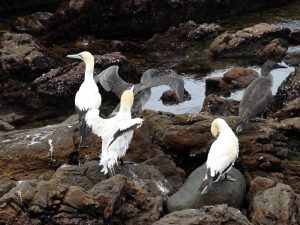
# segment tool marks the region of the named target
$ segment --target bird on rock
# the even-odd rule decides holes
[[[262,116],[266,108],[272,97],[272,90],[271,90],[273,83],[273,78],[270,72],[274,69],[281,68],[287,68],[284,66],[279,64],[272,60],[267,60],[263,65],[261,69],[261,76],[255,79],[245,90],[241,101],[239,107],[239,120],[236,126],[236,133],[238,134],[240,133],[249,127],[250,120],[258,116]]]
[[[118,159],[120,159],[125,155],[133,135],[133,130],[141,126],[144,119],[138,118],[131,119],[131,109],[133,104],[134,98],[133,87],[129,90],[125,90],[121,96],[120,105],[120,110],[115,116],[108,119],[104,119],[99,116],[99,109],[92,109],[88,111],[84,118],[87,125],[92,131],[93,133],[102,138],[102,152],[100,156],[100,163],[103,167],[101,171],[105,174],[109,172],[114,173],[114,165],[118,163]]]
[[[157,69],[148,69],[142,74],[140,83],[134,85],[134,95],[135,99],[134,104],[132,108],[132,113],[135,114],[139,112],[144,104],[150,99],[151,93],[151,88],[163,85],[168,85],[176,94],[180,102],[182,102],[184,97],[184,81],[175,71],[171,70],[162,72]],[[121,78],[118,73],[119,66],[115,65],[109,67],[96,76],[94,78],[97,83],[99,82],[103,88],[107,91],[113,91],[120,99],[120,97],[124,90],[126,90],[134,84],[128,83]],[[118,105],[112,114],[114,116],[119,109]]]
[[[229,172],[235,161],[238,156],[239,146],[238,139],[232,130],[226,122],[226,121],[220,118],[217,118],[212,122],[211,127],[211,132],[213,136],[217,138],[211,146],[208,156],[206,164],[207,169],[206,174],[200,187],[199,191],[203,194],[207,193],[213,183],[218,181],[221,179],[225,179],[233,181],[237,181],[226,173]]]
[[[93,76],[94,68],[94,59],[93,55],[89,52],[84,51],[78,54],[71,55],[67,55],[68,58],[73,58],[83,60],[85,63],[85,76],[84,80],[76,94],[75,99],[75,108],[79,117],[80,127],[80,142],[78,148],[78,152],[84,143],[87,136],[92,131],[87,127],[83,118],[89,109],[100,109],[102,99],[98,89],[97,85],[94,80]]]

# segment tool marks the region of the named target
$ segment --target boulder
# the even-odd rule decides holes
[[[287,52],[286,56],[283,59],[283,60],[287,65],[296,67],[299,66],[300,62],[300,51],[294,51],[290,52]]]
[[[287,28],[271,24],[261,23],[255,25],[251,27],[242,29],[235,32],[226,32],[215,38],[215,39],[211,44],[209,49],[214,56],[223,58],[242,57],[254,57],[258,60],[264,62],[268,56],[276,56],[276,57],[285,53],[286,49],[285,47],[280,47],[286,45],[288,37],[290,30]],[[281,38],[275,40],[273,38]]]
[[[293,29],[290,34],[289,37],[290,41],[295,44],[299,44],[300,42],[300,29]]]
[[[246,216],[245,216],[237,209],[228,206],[224,204],[223,205],[205,206],[200,209],[187,209],[170,213],[165,216],[158,221],[151,225],[171,225],[175,224],[180,225],[219,225],[224,224],[228,225],[232,224],[237,225],[250,225],[253,223],[250,223]]]
[[[258,77],[260,76],[256,71],[251,69],[240,67],[235,67],[227,71],[223,76],[224,81],[231,84],[236,88],[244,88],[248,86],[254,80]]]
[[[237,116],[239,111],[239,101],[234,100],[230,99],[226,99],[213,94],[210,94],[204,99],[203,106],[201,110],[201,112],[207,112],[211,114],[211,115],[230,116]]]
[[[161,101],[162,99],[163,104],[168,105],[179,104],[180,102],[175,92],[171,90],[167,90],[169,91],[165,91],[160,98]],[[183,100],[186,101],[190,100],[191,98],[190,94],[185,90],[184,92],[184,96]]]
[[[276,112],[271,115],[270,116],[270,117],[275,118],[280,120],[289,118],[298,117],[300,114],[300,97],[297,97],[297,98],[287,103],[283,108]]]
[[[206,165],[204,164],[189,175],[189,176],[181,188],[175,194],[168,198],[167,203],[167,208],[169,212],[172,212],[192,208],[200,208],[207,205],[227,204],[228,205],[235,208],[241,208],[244,201],[246,190],[246,185],[244,177],[237,169],[233,168],[227,173],[238,181],[234,182],[225,180],[214,182],[212,186],[209,190],[207,194],[201,195],[199,189],[206,174]]]
[[[53,15],[52,13],[48,12],[35,12],[34,14],[18,17],[17,19],[14,23],[13,28],[19,32],[21,32],[33,34],[40,34],[45,30],[45,26],[48,21],[50,20]]]
[[[265,57],[265,59],[272,59],[276,61],[281,61],[282,58],[286,55],[287,47],[283,47],[282,41],[278,38],[271,41],[267,44],[263,50],[263,57]]]
[[[299,220],[299,213],[298,213],[300,201],[299,197],[290,186],[284,184],[278,183],[276,186],[268,188],[265,190],[254,195],[251,202],[250,211],[250,219],[253,224],[262,224],[267,225],[276,224],[289,225],[298,224]]]
[[[2,54],[0,61],[1,66],[0,71],[0,75],[7,78],[16,79],[24,81],[31,81],[42,74],[57,66],[56,57],[51,52],[51,54],[32,37],[31,35],[27,34],[5,33],[2,37],[0,47]]]

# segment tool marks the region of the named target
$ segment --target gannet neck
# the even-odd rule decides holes
[[[88,79],[93,78],[94,68],[94,58],[86,58],[88,59],[84,59],[85,65],[85,79]]]

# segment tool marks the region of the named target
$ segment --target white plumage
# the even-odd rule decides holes
[[[83,52],[73,55],[69,55],[66,57],[80,59],[85,62],[85,76],[84,80],[76,94],[75,99],[75,107],[77,112],[79,116],[80,124],[80,135],[81,137],[78,149],[79,150],[81,146],[84,142],[86,137],[89,133],[89,131],[86,126],[82,118],[88,110],[93,109],[100,109],[102,99],[98,89],[97,85],[94,80],[93,76],[94,68],[94,58],[91,53],[87,52]]]
[[[212,134],[217,138],[211,146],[208,156],[206,164],[207,168],[207,173],[200,188],[202,194],[207,192],[209,188],[212,184],[212,182],[219,180],[221,176],[226,174],[230,170],[236,159],[238,157],[239,147],[238,139],[232,130],[228,125],[225,120],[221,119],[222,118],[217,118],[212,122],[211,129]]]
[[[133,87],[129,90],[123,92],[121,99],[121,104],[120,111],[113,117],[108,119],[104,119],[99,116],[99,110],[95,109],[89,110],[86,115],[85,119],[87,126],[91,128],[93,133],[102,138],[102,153],[100,156],[100,163],[103,167],[102,171],[106,174],[108,173],[108,169],[113,172],[113,168],[115,164],[118,164],[118,159],[122,158],[125,155],[133,135],[133,130],[141,126],[144,120],[140,118],[131,119],[131,109],[133,102]]]

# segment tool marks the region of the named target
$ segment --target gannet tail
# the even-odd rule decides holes
[[[211,174],[209,173],[208,173],[203,180],[201,186],[199,188],[200,193],[201,191],[201,195],[206,194],[212,185],[213,181],[213,177],[209,175]]]

